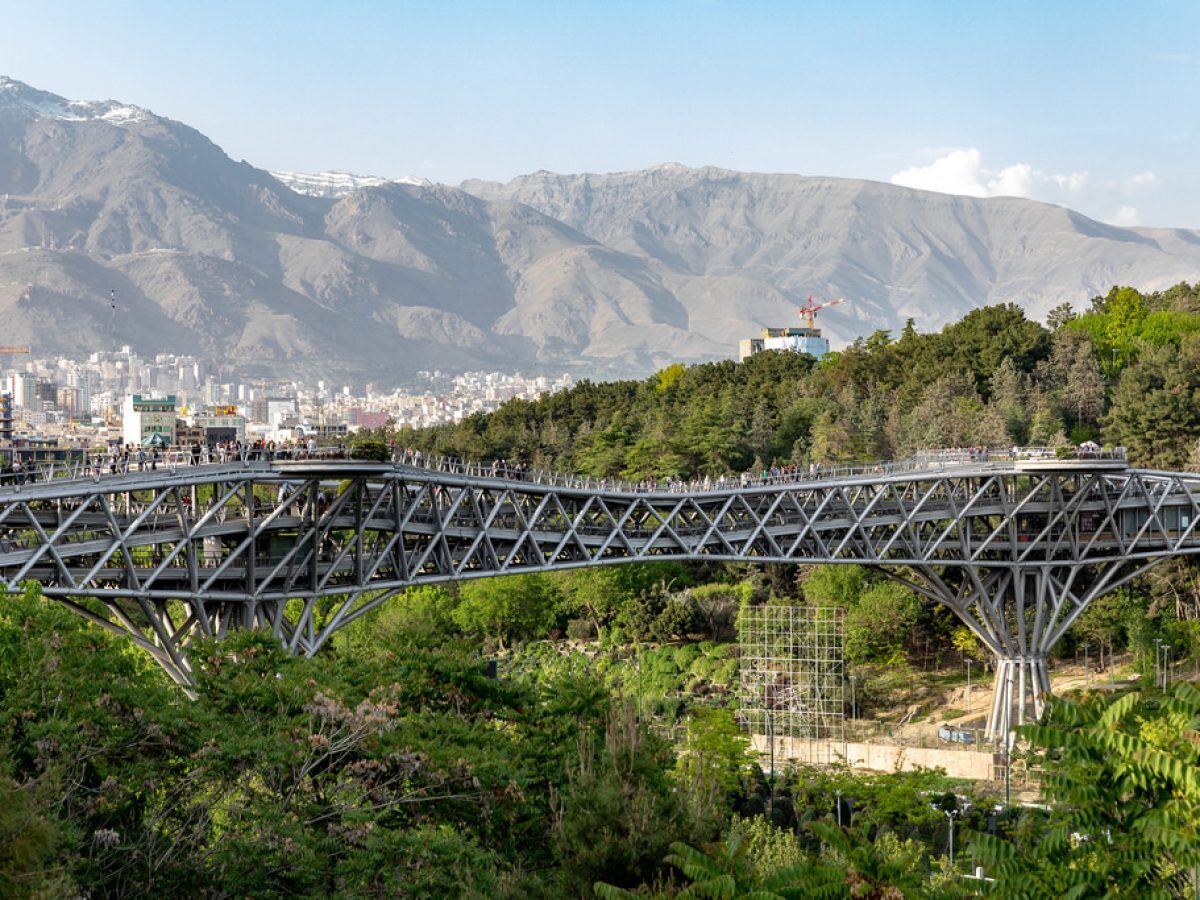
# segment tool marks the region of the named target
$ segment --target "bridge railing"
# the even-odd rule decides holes
[[[631,481],[593,476],[570,475],[498,460],[490,463],[462,459],[441,454],[423,454],[419,451],[403,449],[397,451],[393,459],[401,465],[473,477],[528,481],[532,483],[630,493],[685,493],[736,489],[750,486],[867,477],[883,477],[914,472],[944,471],[965,466],[990,466],[1005,468],[1018,461],[1064,458],[1060,449],[1046,447],[1015,447],[1002,449],[963,448],[923,451],[903,460],[840,466],[821,465],[769,467],[761,471],[686,480]],[[1125,448],[1091,449],[1072,448],[1066,458],[1105,460],[1125,460]]]
[[[1009,448],[957,448],[922,451],[907,459],[863,464],[830,466],[822,464],[777,466],[730,475],[703,478],[635,481],[564,473],[502,461],[482,462],[400,448],[394,452],[392,461],[399,465],[473,477],[527,481],[535,484],[630,493],[682,493],[732,490],[751,486],[898,475],[914,472],[943,471],[968,465],[1005,467],[1016,461],[1063,458],[1061,449],[1042,447],[1017,447]],[[0,470],[0,487],[66,480],[99,480],[108,475],[164,471],[172,473],[193,467],[280,461],[348,459],[363,458],[355,448],[342,446],[310,449],[292,446],[277,447],[248,445],[211,449],[153,449],[128,452],[88,451],[77,457]],[[1105,460],[1125,460],[1125,448],[1072,449],[1069,458]]]
[[[117,453],[101,450],[91,450],[67,459],[44,461],[12,468],[0,468],[0,487],[72,480],[97,481],[107,476],[144,472],[167,472],[173,474],[181,470],[214,465],[248,465],[253,462],[340,459],[361,459],[363,454],[354,448],[345,446],[310,449],[302,447],[260,447],[249,445],[240,447],[218,448],[197,454],[190,449],[147,450],[144,457],[137,452]]]

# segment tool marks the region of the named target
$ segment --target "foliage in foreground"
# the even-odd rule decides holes
[[[1091,897],[1124,895],[1165,898],[1182,896],[1191,889],[1200,861],[1200,691],[1185,682],[1166,695],[1125,694],[1108,703],[1052,699],[1046,724],[1024,727],[1023,734],[1044,753],[1044,794],[1054,805],[1054,818],[1037,840],[1022,846],[981,835],[973,846],[976,857],[996,879],[988,893],[998,897],[1048,896]]]
[[[643,726],[630,705],[613,702],[605,684],[580,671],[496,681],[485,678],[476,648],[451,642],[433,649],[402,640],[402,632],[353,633],[346,650],[317,660],[292,659],[254,633],[198,649],[200,700],[188,701],[127,647],[33,593],[0,599],[0,894],[18,896],[164,896],[193,893],[196,884],[227,895],[584,896],[598,882],[603,895],[814,897],[954,897],[964,884],[944,863],[947,810],[959,810],[960,874],[970,854],[996,879],[982,888],[997,896],[1184,896],[1200,855],[1200,691],[1183,684],[1167,696],[1131,694],[1113,700],[1053,701],[1048,722],[1024,732],[1041,754],[1051,811],[1004,812],[988,836],[988,803],[960,804],[961,787],[930,771],[867,776],[803,769],[766,783],[726,710],[697,711],[677,749]],[[852,822],[842,829],[830,813],[838,799],[853,800]]]
[[[655,872],[670,841],[704,839],[675,790],[672,749],[613,705],[605,688],[587,677],[564,677],[540,686],[487,679],[477,649],[455,644],[423,649],[385,632],[387,643],[361,652],[304,660],[287,657],[273,641],[251,632],[196,649],[199,700],[189,701],[129,647],[33,593],[0,600],[0,838],[0,895],[180,896],[204,890],[226,895],[560,896],[596,879],[637,879]],[[614,834],[607,853],[597,853],[596,834]]]

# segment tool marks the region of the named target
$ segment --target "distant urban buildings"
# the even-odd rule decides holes
[[[123,441],[125,445],[139,446],[154,443],[170,447],[176,443],[176,424],[177,404],[174,394],[163,398],[149,398],[134,394],[126,397],[122,411]]]
[[[570,375],[551,377],[477,371],[453,376],[438,371],[418,373],[415,386],[384,391],[369,383],[364,389],[296,381],[240,381],[221,377],[219,365],[196,357],[161,354],[149,360],[124,347],[116,353],[94,353],[85,360],[28,358],[0,375],[0,462],[14,455],[31,457],[34,448],[79,448],[156,443],[184,446],[260,440],[282,443],[307,440],[309,436],[336,438],[389,425],[416,428],[459,421],[472,414],[491,411],[510,398],[532,399],[574,385]]]
[[[10,395],[6,393],[0,393],[0,445],[7,443],[11,443],[13,436],[13,418],[12,399]]]

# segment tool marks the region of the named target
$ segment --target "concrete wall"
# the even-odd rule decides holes
[[[1002,764],[997,764],[995,753],[961,749],[926,748],[874,743],[849,743],[782,738],[775,740],[775,759],[777,767],[792,761],[801,764],[845,764],[854,769],[885,772],[910,771],[920,768],[941,768],[951,777],[978,780],[990,780],[1003,775]],[[769,764],[770,748],[764,735],[752,735],[753,746],[763,757],[765,763]]]

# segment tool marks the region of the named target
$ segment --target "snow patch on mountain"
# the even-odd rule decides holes
[[[0,114],[31,120],[49,118],[67,121],[79,121],[102,120],[117,125],[128,125],[147,121],[153,118],[153,114],[142,108],[113,101],[70,101],[58,95],[33,88],[20,81],[0,75]]]
[[[271,171],[271,175],[294,192],[308,196],[332,199],[340,199],[363,188],[376,187],[391,184],[402,184],[429,187],[433,183],[423,178],[412,176],[390,179],[377,176],[358,175],[340,170],[333,170],[316,173],[300,173],[284,171]]]

